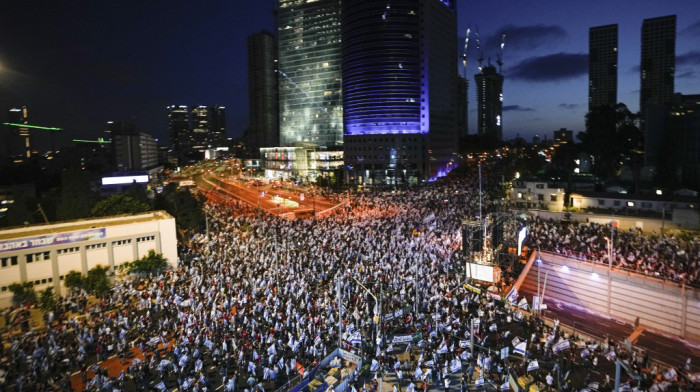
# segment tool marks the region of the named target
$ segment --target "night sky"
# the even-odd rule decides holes
[[[174,104],[227,106],[227,136],[240,136],[248,124],[246,36],[266,29],[274,32],[273,0],[124,1],[71,1],[6,1],[0,8],[0,98],[1,120],[5,120],[6,110],[14,106],[28,106],[31,124],[65,128],[63,141],[73,138],[95,138],[101,136],[107,121],[128,121],[165,142],[167,132],[166,106]],[[587,101],[587,66],[588,32],[589,27],[619,23],[619,44],[618,101],[625,103],[635,112],[638,108],[640,42],[642,19],[677,14],[676,71],[676,91],[688,94],[700,93],[700,2],[696,0],[555,1],[545,0],[476,1],[458,0],[458,32],[460,57],[467,25],[472,29],[469,48],[470,110],[470,130],[474,132],[476,115],[473,80],[478,58],[474,32],[478,29],[484,57],[495,63],[501,31],[507,34],[504,56],[504,136],[509,139],[517,134],[529,138],[536,134],[551,136],[554,130],[564,127],[578,131],[583,130]]]

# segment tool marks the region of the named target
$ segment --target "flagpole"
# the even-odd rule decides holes
[[[338,349],[342,348],[342,310],[341,287],[341,283],[340,274],[339,272],[336,282],[336,286],[337,286],[336,290],[338,306]]]

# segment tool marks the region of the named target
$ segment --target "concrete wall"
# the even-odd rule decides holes
[[[544,304],[551,303],[552,299],[583,307],[631,323],[638,317],[643,327],[698,341],[700,337],[700,293],[697,289],[685,286],[675,282],[652,278],[624,271],[608,271],[607,265],[586,263],[543,252],[541,256],[542,262],[535,262],[527,273],[520,290],[532,293],[537,293],[539,272],[540,287],[544,286],[545,275],[548,275],[544,295]]]

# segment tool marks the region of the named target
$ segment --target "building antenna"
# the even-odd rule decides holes
[[[503,59],[503,54],[505,43],[506,38],[506,34],[502,32],[500,47],[500,51],[497,57],[497,63],[499,67],[499,73],[502,73]]]

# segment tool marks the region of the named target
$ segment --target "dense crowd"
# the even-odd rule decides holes
[[[690,284],[696,286],[700,286],[700,237],[687,237],[674,234],[660,235],[655,233],[646,234],[637,228],[622,230],[616,229],[611,237],[611,226],[592,223],[562,222],[534,218],[529,225],[529,234],[532,243],[543,251],[549,251],[578,259],[608,264],[609,258],[608,240],[612,237],[613,241],[612,254],[612,266],[652,276]]]
[[[642,357],[636,360],[613,342],[582,342],[523,313],[518,307],[499,300],[484,289],[479,295],[462,285],[464,278],[460,225],[463,218],[478,215],[478,198],[474,178],[444,180],[429,186],[398,190],[379,190],[351,194],[347,203],[329,216],[314,219],[285,220],[232,200],[207,204],[211,234],[196,234],[181,250],[179,267],[154,276],[130,277],[117,281],[111,293],[93,304],[79,291],[63,299],[48,318],[47,330],[10,336],[3,353],[4,391],[67,390],[71,371],[80,370],[84,390],[150,390],[211,391],[213,385],[222,385],[224,391],[256,391],[281,387],[304,375],[338,346],[357,352],[376,370],[380,368],[397,375],[396,388],[407,392],[423,387],[448,387],[457,373],[463,376],[451,389],[466,388],[467,383],[494,383],[500,388],[508,371],[517,377],[529,375],[545,385],[576,391],[599,382],[599,391],[611,390],[609,364],[618,355],[641,367],[647,365]],[[654,379],[658,372],[650,372],[641,387],[676,387],[687,381],[681,370],[675,377]],[[409,347],[388,345],[377,338],[395,334],[421,332],[423,337]],[[116,354],[125,370],[115,375],[94,363]],[[372,384],[357,368],[350,387],[353,392],[370,389]],[[513,354],[525,341],[527,349],[513,362],[501,359],[499,348],[508,347]],[[373,314],[402,314],[392,321],[383,320],[378,337]],[[539,221],[533,232],[554,230],[551,224]],[[408,350],[410,359],[398,364],[397,353]],[[513,275],[504,270],[505,282],[512,282]]]

